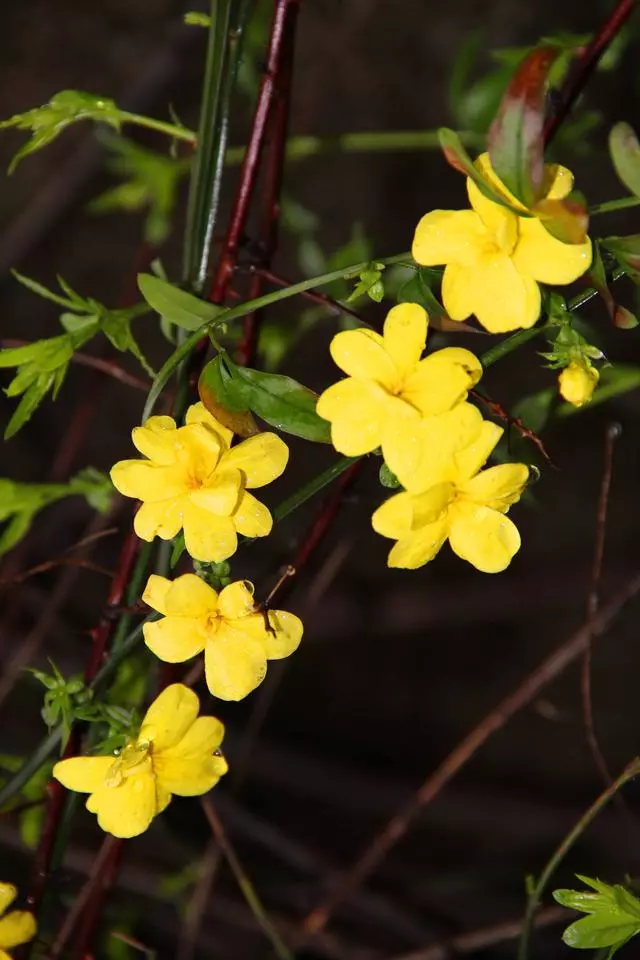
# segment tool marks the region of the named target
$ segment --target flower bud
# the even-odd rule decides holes
[[[590,401],[599,379],[599,372],[593,367],[571,362],[559,375],[559,392],[564,399],[576,407],[580,407],[585,403]]]

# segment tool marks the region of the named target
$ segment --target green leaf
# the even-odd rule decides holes
[[[379,470],[379,480],[381,485],[386,488],[395,489],[401,486],[400,482],[396,476],[395,476],[384,461]]]
[[[506,90],[497,116],[490,128],[488,138],[488,148],[492,166],[497,175],[511,193],[529,209],[542,197],[544,174],[544,152],[543,135],[546,89],[549,73],[560,52],[557,47],[541,46],[530,52],[517,68]]]
[[[73,308],[74,301],[62,297],[50,290],[42,284],[33,279],[21,274],[13,268],[10,273],[19,283],[41,298],[48,300],[66,308]]]
[[[54,381],[54,377],[50,375],[40,377],[28,387],[9,421],[4,433],[5,440],[11,439],[29,420],[43,400]]]
[[[197,330],[204,324],[212,322],[224,309],[206,302],[151,274],[139,274],[138,279],[139,288],[148,305],[161,316],[182,329],[192,332]]]
[[[613,164],[620,180],[630,191],[634,195],[640,198],[640,145],[632,127],[626,123],[618,123],[611,129],[609,137],[609,147]]]
[[[31,526],[33,514],[26,511],[21,513],[16,513],[12,519],[6,526],[0,535],[0,557],[4,555],[16,545],[28,532]]]
[[[580,949],[596,949],[614,946],[622,946],[631,937],[640,932],[640,922],[630,919],[628,915],[611,910],[602,910],[601,912],[584,917],[567,927],[561,937],[568,946]]]
[[[289,377],[238,366],[225,357],[225,363],[232,378],[235,395],[241,399],[252,412],[272,426],[284,432],[315,442],[331,443],[330,424],[316,413],[317,395],[307,388]]]
[[[397,294],[397,302],[410,302],[417,303],[424,307],[430,318],[437,317],[448,317],[446,311],[432,292],[430,284],[432,277],[429,268],[420,268],[414,272],[413,276],[400,287]]]
[[[26,142],[15,155],[9,167],[9,173],[13,171],[22,158],[39,150],[53,141],[70,125],[78,121],[89,120],[105,123],[119,131],[121,120],[121,112],[113,100],[74,90],[65,90],[54,95],[48,103],[13,117],[0,123],[0,129],[14,127],[18,129],[31,131],[31,139]]]
[[[513,205],[507,197],[500,193],[490,181],[484,178],[469,156],[462,144],[458,135],[455,131],[447,128],[440,128],[438,132],[441,146],[446,159],[452,167],[470,178],[487,198],[494,202],[511,210],[521,216],[528,216],[526,212]]]
[[[551,387],[522,398],[514,407],[512,413],[514,419],[520,419],[526,427],[536,434],[540,433],[546,424],[551,414],[554,400],[557,394],[556,388]]]

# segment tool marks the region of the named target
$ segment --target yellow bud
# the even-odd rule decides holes
[[[599,378],[599,373],[595,368],[572,362],[559,375],[559,392],[564,399],[578,408],[591,399]]]

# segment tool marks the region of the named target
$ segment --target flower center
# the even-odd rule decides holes
[[[121,785],[125,778],[141,773],[151,765],[150,753],[151,743],[146,740],[135,740],[127,743],[108,770],[104,783],[106,787],[116,787]]]

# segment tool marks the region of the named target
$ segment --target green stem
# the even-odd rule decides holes
[[[343,473],[360,458],[356,457],[343,457],[337,461],[288,498],[282,502],[274,509],[273,514],[274,523],[280,522],[314,496]]]
[[[403,131],[376,131],[352,132],[324,138],[313,136],[299,136],[288,139],[286,146],[286,157],[289,162],[337,152],[350,153],[366,153],[390,151],[415,151],[440,148],[438,131],[405,130]],[[225,158],[226,165],[234,165],[241,163],[246,149],[241,146],[228,148]],[[472,132],[464,132],[459,135],[463,143],[468,146],[484,147],[485,137]]]
[[[235,0],[211,0],[210,12],[211,16],[200,119],[200,126],[197,140],[198,144],[190,187],[184,250],[184,276],[196,292],[201,291],[205,282],[214,222],[217,213],[220,191],[220,171],[226,145],[227,126],[224,122],[224,105],[228,97],[229,50],[231,13]]]
[[[589,212],[590,216],[622,210],[640,205],[640,197],[628,197],[610,201],[594,205],[589,208]]]
[[[506,356],[543,332],[545,326],[540,326],[519,331],[483,353],[480,358],[483,368],[488,368]]]
[[[567,853],[584,832],[599,813],[620,789],[640,773],[640,758],[635,758],[625,769],[622,773],[594,802],[566,836],[548,861],[528,898],[518,954],[518,960],[527,960],[529,939],[531,934],[533,919],[543,893],[550,879]]]
[[[120,111],[119,118],[122,122],[132,124],[165,134],[171,138],[187,142],[195,146],[197,142],[197,136],[195,132],[187,128],[172,123],[166,122],[142,115],[131,113],[127,111]]]
[[[365,261],[305,280],[291,286],[277,290],[219,313],[214,322],[205,323],[190,335],[167,360],[157,375],[150,389],[142,416],[143,422],[149,417],[161,392],[175,369],[207,333],[209,327],[215,328],[241,318],[248,314],[316,287],[326,285],[337,279],[343,279],[348,276],[355,275],[368,267],[370,261]],[[388,265],[412,260],[410,251],[385,258],[376,258],[376,262]]]

